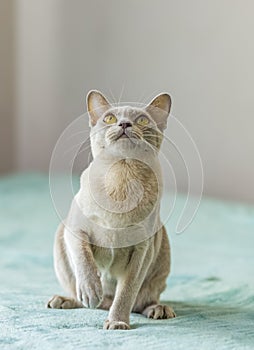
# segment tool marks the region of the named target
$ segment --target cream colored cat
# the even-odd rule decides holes
[[[80,189],[74,199],[67,219],[57,230],[54,249],[54,264],[57,278],[70,297],[66,297],[55,295],[47,304],[47,308],[76,308],[85,307],[106,309],[110,311],[104,325],[104,329],[129,329],[130,312],[137,312],[154,319],[165,319],[175,317],[174,311],[168,306],[159,304],[160,293],[165,289],[167,277],[170,271],[170,248],[166,231],[160,220],[159,212],[162,189],[161,173],[158,155],[171,105],[171,100],[168,94],[160,94],[145,108],[127,106],[121,107],[112,106],[100,92],[92,91],[88,94],[87,101],[91,130],[91,146],[94,160],[81,176]]]

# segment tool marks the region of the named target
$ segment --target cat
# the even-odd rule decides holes
[[[161,222],[159,213],[162,190],[161,170],[158,157],[171,106],[171,99],[168,94],[163,93],[154,98],[151,103],[144,107],[122,106],[111,105],[102,93],[93,89],[87,95],[87,106],[91,130],[90,137],[93,160],[87,169],[81,174],[80,189],[74,199],[68,216],[64,223],[61,223],[56,233],[54,248],[54,265],[57,278],[69,296],[65,297],[56,295],[49,300],[46,307],[61,309],[88,307],[109,310],[108,317],[104,324],[104,329],[130,329],[130,312],[137,312],[154,319],[166,319],[176,317],[172,308],[159,302],[160,295],[166,286],[166,280],[170,272],[170,246],[165,228]]]

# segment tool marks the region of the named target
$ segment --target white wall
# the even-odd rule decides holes
[[[254,176],[254,139],[253,135],[254,123],[253,87],[254,83],[254,41],[253,0],[240,1],[224,0],[205,1],[199,0],[188,1],[146,0],[112,1],[54,0],[16,0],[17,28],[17,74],[18,166],[18,170],[47,170],[51,152],[59,135],[66,125],[83,112],[85,95],[90,88],[102,89],[110,98],[110,88],[117,99],[124,85],[122,100],[129,101],[151,97],[162,90],[169,91],[173,98],[173,114],[186,126],[197,143],[203,161],[205,176],[205,193],[215,196],[250,201],[254,200],[253,180]],[[180,175],[179,184],[185,185]]]

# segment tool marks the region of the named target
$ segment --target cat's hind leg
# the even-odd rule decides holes
[[[170,306],[163,304],[162,304],[156,303],[158,304],[151,305],[145,308],[142,312],[142,314],[148,318],[157,319],[167,319],[176,317],[176,315],[174,311]]]
[[[166,280],[168,275],[170,271],[170,250],[169,241],[164,227],[162,227],[162,232],[161,245],[159,253],[156,260],[153,265],[153,266],[149,272],[150,272],[143,284],[139,292],[135,303],[132,311],[138,313],[142,314],[148,318],[157,319],[165,319],[172,318],[176,317],[174,310],[169,306],[160,303],[160,295],[166,286]]]
[[[157,289],[155,284],[151,289],[151,283],[157,283],[156,278],[153,282],[153,280],[148,283],[145,282],[141,288],[135,304],[132,310],[132,312],[136,313],[140,313],[148,318],[157,319],[167,319],[176,317],[174,310],[170,306],[160,303],[159,299],[161,291],[160,287]]]
[[[77,300],[76,293],[76,281],[75,276],[70,265],[69,259],[67,255],[65,246],[64,237],[64,225],[60,224],[56,233],[55,241],[54,246],[54,265],[56,274],[59,281],[62,286],[71,297],[59,296],[61,295],[55,295],[47,302],[46,307],[49,308],[63,309],[82,308],[83,304]]]

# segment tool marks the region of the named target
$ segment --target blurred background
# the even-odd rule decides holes
[[[179,1],[163,0],[130,1],[42,0],[0,0],[0,38],[1,42],[0,81],[0,172],[1,176],[19,172],[48,172],[50,159],[55,143],[64,129],[85,110],[85,96],[90,89],[100,89],[112,100],[118,100],[122,92],[121,100],[147,102],[160,91],[169,91],[173,100],[172,113],[188,130],[197,144],[204,166],[204,193],[211,196],[254,203],[254,67],[254,23],[253,19],[254,3],[250,0]],[[185,189],[185,177],[178,172],[179,189]],[[84,129],[89,124],[84,120]]]

